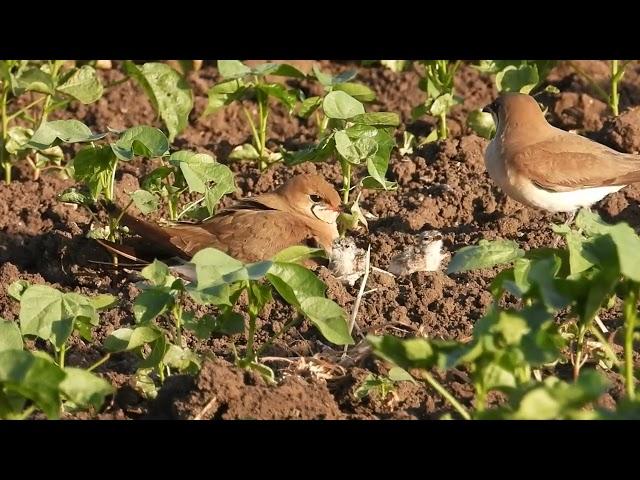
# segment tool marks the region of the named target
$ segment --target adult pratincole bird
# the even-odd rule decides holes
[[[589,207],[606,196],[621,189],[631,183],[640,182],[640,156],[618,152],[584,137],[551,126],[546,120],[536,100],[529,95],[517,93],[506,93],[482,110],[492,113],[497,126],[496,135],[487,148],[485,154],[485,163],[489,176],[511,197],[522,204],[552,212],[568,212],[572,214],[582,207]]]
[[[114,205],[110,206],[116,215],[122,214],[121,222],[138,235],[157,252],[162,252],[188,260],[198,251],[207,247],[214,247],[243,262],[254,262],[268,259],[287,247],[300,244],[308,244],[318,246],[331,253],[333,241],[339,237],[336,221],[341,211],[341,200],[339,195],[329,183],[318,175],[304,174],[292,178],[275,190],[255,197],[242,199],[230,208],[222,210],[213,217],[197,224],[179,223],[168,226],[161,226],[141,219],[122,211]],[[107,244],[110,250],[126,255],[126,250],[114,244]]]

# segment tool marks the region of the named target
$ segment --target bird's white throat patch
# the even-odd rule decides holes
[[[321,205],[316,204],[312,206],[311,210],[315,217],[324,222],[330,224],[335,224],[339,215],[339,212]]]

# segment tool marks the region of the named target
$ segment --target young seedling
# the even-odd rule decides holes
[[[50,418],[58,418],[62,407],[67,410],[92,406],[97,409],[101,407],[106,396],[112,393],[114,389],[108,382],[86,370],[67,366],[65,358],[71,336],[75,331],[86,341],[93,341],[92,328],[99,323],[98,311],[111,307],[118,301],[110,295],[99,295],[95,297],[88,297],[75,293],[63,293],[46,285],[32,285],[23,281],[16,281],[8,287],[8,293],[20,303],[19,325],[0,319],[0,418],[27,418],[38,408]],[[33,337],[43,338],[52,348],[55,358],[43,351],[23,351],[23,337]]]
[[[273,372],[259,361],[260,353],[277,338],[305,318],[311,322],[328,341],[337,345],[353,344],[353,340],[348,331],[345,312],[334,302],[325,297],[326,286],[311,271],[296,263],[319,252],[305,247],[292,247],[281,252],[271,260],[249,264],[245,264],[213,248],[203,249],[192,258],[197,280],[185,287],[186,292],[199,304],[216,306],[220,312],[216,317],[206,316],[199,320],[192,319],[187,326],[201,338],[207,338],[215,331],[233,334],[245,332],[246,346],[244,356],[237,356],[236,363],[241,367],[255,369],[273,381]],[[258,316],[266,304],[271,301],[274,292],[278,293],[287,303],[295,307],[298,314],[277,333],[257,350],[255,344]],[[242,292],[246,292],[248,302],[247,311],[248,321],[245,327],[244,317],[232,311]]]
[[[324,161],[332,157],[339,160],[343,179],[342,197],[344,203],[348,205],[352,188],[352,171],[354,167],[366,165],[369,175],[361,180],[360,187],[371,189],[394,190],[398,185],[385,179],[392,149],[396,146],[392,131],[400,124],[398,114],[387,112],[366,113],[362,103],[345,91],[336,89],[337,82],[316,108],[322,107],[325,116],[328,120],[327,127],[323,137],[318,144],[295,152],[282,152],[286,165],[295,165],[308,161],[317,162]]]
[[[608,104],[614,116],[619,116],[619,95],[618,86],[624,75],[626,67],[630,61],[623,61],[620,65],[619,60],[611,60],[610,73],[611,80],[609,93],[606,92],[596,81],[574,62],[568,62],[576,72],[587,80],[600,99]]]
[[[424,69],[424,75],[420,82],[419,86],[427,95],[424,103],[414,108],[412,112],[412,116],[414,120],[418,119],[424,115],[431,115],[438,118],[438,127],[426,138],[426,142],[434,141],[437,139],[446,139],[448,134],[446,119],[451,107],[461,102],[460,98],[454,95],[454,80],[456,72],[462,61],[453,62],[446,60],[431,60],[421,62]]]
[[[238,102],[241,106],[251,129],[252,143],[237,146],[228,157],[233,160],[243,160],[256,161],[263,172],[271,164],[280,160],[281,154],[267,150],[267,132],[269,113],[269,99],[273,99],[285,106],[291,114],[301,93],[294,89],[289,89],[278,83],[271,83],[267,81],[267,76],[277,76],[300,79],[305,78],[305,74],[291,65],[270,63],[261,64],[252,69],[237,60],[219,60],[217,64],[219,72],[224,81],[213,86],[208,92],[209,100],[204,116],[213,113],[234,102]],[[253,100],[257,106],[257,112],[253,115],[246,106],[247,100]]]
[[[103,87],[93,67],[86,65],[79,68],[74,67],[70,68],[61,60],[42,62],[22,60],[1,60],[0,65],[0,164],[4,171],[5,184],[11,182],[11,168],[15,160],[26,159],[34,170],[34,178],[38,178],[41,169],[50,167],[61,169],[62,151],[58,145],[43,149],[34,149],[28,144],[35,130],[45,125],[49,114],[72,100],[87,104],[97,101],[102,95]],[[22,108],[12,108],[19,97],[29,94],[32,101]],[[16,118],[25,122],[31,126],[10,125]]]
[[[329,125],[330,117],[323,115],[320,108],[323,104],[323,100],[329,92],[338,91],[342,91],[348,94],[360,102],[365,103],[374,101],[376,97],[374,92],[370,88],[365,85],[351,81],[358,73],[354,70],[347,70],[335,76],[322,72],[315,64],[313,67],[313,77],[323,86],[324,92],[324,96],[314,96],[306,98],[301,102],[298,114],[301,118],[309,118],[314,113],[318,130],[318,138],[322,140]]]

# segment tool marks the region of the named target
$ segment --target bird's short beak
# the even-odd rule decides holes
[[[488,113],[493,113],[492,104],[490,104],[486,106],[482,109],[483,112]]]

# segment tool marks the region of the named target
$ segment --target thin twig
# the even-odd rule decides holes
[[[602,321],[601,320],[597,314],[594,318],[595,322],[603,333],[608,333],[609,331]]]
[[[349,325],[349,333],[351,334],[356,323],[356,319],[358,311],[365,289],[368,279],[370,271],[370,265],[371,249],[369,244],[365,258],[365,271],[363,277],[362,277],[358,295],[355,301]],[[343,357],[346,356],[348,346],[345,346],[343,354]]]
[[[211,398],[211,399],[203,408],[194,418],[194,420],[202,420],[207,413],[212,409],[217,400],[217,396],[215,396]]]
[[[396,278],[396,275],[392,274],[392,273],[377,267],[373,266],[371,268],[372,271],[379,273],[385,274],[392,277],[392,278]]]

